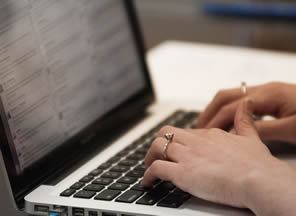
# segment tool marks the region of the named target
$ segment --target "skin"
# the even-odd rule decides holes
[[[292,90],[296,91],[296,87],[287,84],[287,89],[277,87],[286,84],[275,83],[249,89],[246,97],[237,89],[229,90],[228,100],[216,96],[221,103],[215,104],[211,103],[200,118],[199,127],[211,128],[211,122],[221,122],[215,120],[221,108],[228,104],[236,104],[233,109],[232,122],[234,121],[234,129],[231,134],[217,128],[207,129],[187,130],[167,126],[161,129],[158,137],[153,143],[145,158],[146,171],[142,182],[143,186],[149,187],[158,179],[170,181],[183,190],[203,199],[240,208],[247,208],[253,211],[256,215],[265,216],[289,216],[295,215],[296,208],[294,202],[296,195],[295,181],[296,177],[296,170],[273,156],[261,140],[262,135],[269,138],[275,137],[295,143],[294,134],[287,134],[290,138],[286,138],[282,135],[268,135],[260,131],[269,131],[271,126],[276,129],[278,124],[285,126],[290,125],[295,112],[287,106],[283,99],[269,95],[268,88],[274,89],[270,86],[274,85],[288,98]],[[253,121],[253,114],[263,113],[264,110],[287,121],[273,120],[274,124]],[[167,133],[174,133],[174,140],[169,145],[166,152],[168,157],[165,161],[163,147],[166,141],[163,137]],[[282,102],[275,102],[266,108],[259,108],[258,101],[270,102],[271,98]],[[229,116],[220,126],[226,125],[231,121]],[[252,94],[257,91],[265,95],[261,97]],[[264,129],[257,131],[258,125]],[[290,103],[296,101],[291,99]],[[284,131],[280,128],[280,133]]]
[[[296,102],[295,98],[296,92],[296,85],[293,85],[281,83],[270,83],[259,86],[251,87],[247,89],[247,97],[254,102],[254,114],[259,116],[268,115],[275,117],[275,120],[271,121],[258,121],[255,123],[258,132],[262,140],[275,140],[287,142],[294,144],[296,144]],[[235,113],[241,101],[245,98],[240,89],[230,89],[226,90],[223,90],[219,92],[198,119],[197,128],[220,128],[224,129],[233,123]]]

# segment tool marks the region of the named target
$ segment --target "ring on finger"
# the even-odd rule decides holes
[[[242,82],[241,85],[241,90],[244,96],[248,95],[247,94],[247,83],[246,82]]]
[[[165,159],[166,160],[168,159],[167,152],[167,151],[169,144],[173,142],[174,134],[172,133],[167,133],[164,135],[164,139],[165,138],[167,142],[164,144],[163,151],[163,156]]]

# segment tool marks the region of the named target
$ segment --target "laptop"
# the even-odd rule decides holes
[[[250,215],[248,211],[243,211],[217,205],[203,201],[179,189],[171,183],[159,180],[152,188],[143,188],[140,183],[145,171],[143,160],[159,129],[165,125],[173,125],[177,127],[190,128],[195,125],[198,113],[189,109],[178,109],[170,104],[159,104],[155,98],[145,59],[145,51],[132,1],[124,0],[30,0],[26,1],[12,0],[0,2],[0,74],[1,158],[1,185],[9,189],[3,200],[12,200],[17,209],[30,215],[49,216],[125,216],[148,215]]]

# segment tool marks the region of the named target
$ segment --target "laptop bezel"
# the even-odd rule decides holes
[[[12,171],[12,160],[10,151],[8,148],[8,140],[6,136],[2,119],[0,123],[0,147],[4,158],[5,164],[16,203],[22,209],[24,196],[30,192],[39,185],[51,178],[58,175],[62,172],[64,167],[69,167],[69,163],[71,163],[73,155],[86,145],[90,145],[89,148],[91,148],[91,140],[100,135],[103,140],[105,135],[107,136],[111,134],[105,133],[114,126],[114,122],[116,121],[116,125],[122,125],[134,116],[138,112],[142,112],[155,101],[155,96],[146,62],[145,47],[133,0],[121,0],[124,4],[129,21],[131,30],[132,31],[142,72],[145,78],[145,88],[136,94],[92,124],[79,134],[32,166],[27,173],[21,176],[15,176],[15,171]],[[53,159],[60,156],[64,156],[62,161],[56,161]],[[68,152],[70,148],[72,152]],[[52,161],[49,165],[48,161]]]

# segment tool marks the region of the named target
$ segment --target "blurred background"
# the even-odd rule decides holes
[[[135,0],[145,37],[147,48],[149,49],[166,40],[175,40],[211,43],[229,45],[260,48],[271,50],[276,50],[292,52],[296,52],[296,0],[260,0],[162,0]]]

